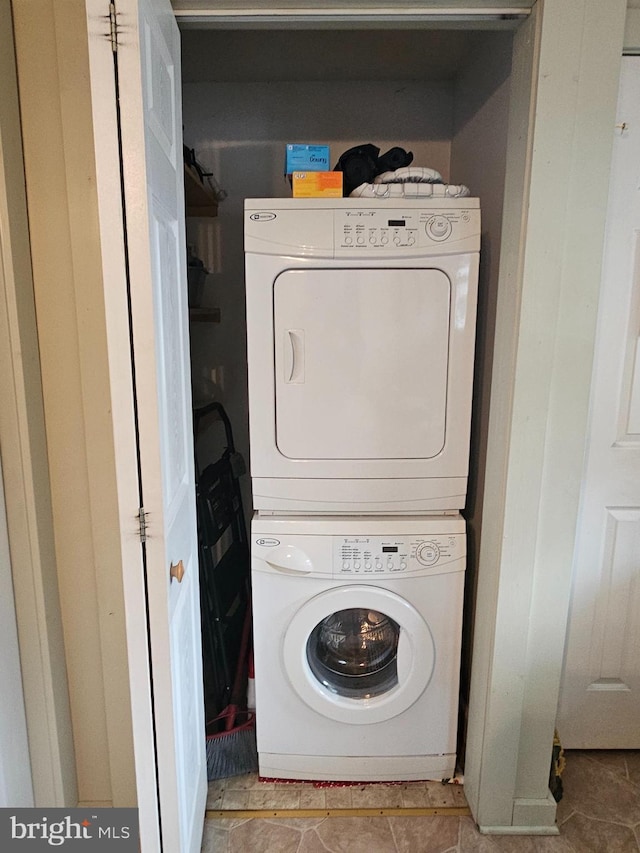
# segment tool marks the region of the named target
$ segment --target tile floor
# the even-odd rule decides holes
[[[563,776],[564,796],[558,807],[559,836],[482,836],[470,817],[445,815],[411,816],[208,819],[205,823],[202,853],[537,853],[640,853],[640,752],[567,751],[567,765]],[[405,785],[315,788],[308,783],[280,784],[259,782],[254,775],[210,783],[208,809],[297,808],[353,808],[407,806],[465,806],[462,788],[436,783],[413,783]]]

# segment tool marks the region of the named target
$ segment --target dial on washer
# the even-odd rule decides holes
[[[438,561],[440,556],[440,552],[437,543],[430,541],[419,544],[416,554],[417,559],[422,565],[427,566],[435,565]]]

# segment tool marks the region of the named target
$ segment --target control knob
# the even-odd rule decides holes
[[[446,240],[453,230],[449,219],[443,216],[433,216],[426,222],[426,231],[428,236],[437,241]]]
[[[423,566],[434,566],[438,561],[440,556],[440,552],[437,544],[432,541],[421,542],[417,549],[416,554],[417,559]]]

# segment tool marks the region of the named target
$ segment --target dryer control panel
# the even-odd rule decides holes
[[[395,199],[316,198],[306,199],[245,199],[245,253],[273,255],[281,257],[330,258],[343,260],[379,259],[386,263],[394,258],[403,259],[434,257],[442,255],[473,253],[480,251],[481,227],[481,213],[478,198]]]
[[[396,537],[364,536],[333,537],[333,576],[375,576],[410,575],[436,573],[449,570],[466,556],[466,540],[464,535],[454,534],[434,535],[425,533],[425,536]]]
[[[383,209],[357,208],[334,211],[334,245],[335,257],[357,257],[361,255],[391,257],[412,256],[418,250],[432,254],[437,250],[443,253],[479,251],[480,245],[480,210],[471,208],[464,208],[462,199],[458,208],[449,207],[422,209]]]

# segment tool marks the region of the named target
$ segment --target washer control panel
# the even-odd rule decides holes
[[[446,566],[460,560],[466,556],[466,541],[464,535],[454,534],[437,535],[425,534],[425,536],[395,537],[365,536],[333,537],[333,576],[389,576],[402,574],[433,573],[446,570]]]
[[[351,256],[366,252],[388,256],[412,255],[416,249],[446,251],[478,251],[480,238],[480,211],[472,208],[466,209],[462,206],[458,208],[426,209],[383,209],[361,208],[349,210],[336,210],[334,214],[334,234],[335,256]]]

